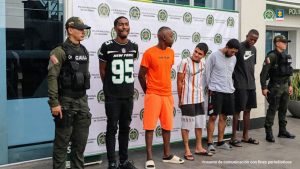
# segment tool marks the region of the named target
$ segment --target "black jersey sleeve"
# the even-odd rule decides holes
[[[107,58],[108,60],[107,55],[107,44],[105,43],[103,43],[100,49],[100,51],[98,55],[99,60],[106,62],[107,62]]]

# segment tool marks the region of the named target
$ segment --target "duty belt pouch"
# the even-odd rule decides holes
[[[55,125],[58,128],[68,128],[72,126],[73,125],[74,113],[74,112],[67,110],[62,110],[62,117],[61,119],[59,115],[54,117]]]

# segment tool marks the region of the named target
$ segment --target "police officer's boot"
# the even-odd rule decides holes
[[[274,139],[272,131],[268,131],[267,133],[266,131],[266,140],[269,142],[275,142],[275,139]]]
[[[287,138],[294,139],[296,136],[292,134],[287,131],[283,131],[285,132],[279,132],[278,137],[283,138]]]
[[[279,130],[278,137],[283,138],[287,138],[294,139],[295,137],[296,136],[292,134],[287,131],[286,128],[287,121],[283,121],[279,123]]]

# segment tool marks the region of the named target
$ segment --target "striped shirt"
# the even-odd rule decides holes
[[[200,103],[204,101],[204,89],[203,84],[204,64],[204,59],[202,59],[199,63],[195,62],[189,57],[184,59],[183,59],[178,66],[178,73],[183,73],[184,75],[184,82],[183,84],[181,96],[182,104],[193,104]]]

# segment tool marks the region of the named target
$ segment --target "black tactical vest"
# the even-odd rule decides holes
[[[71,45],[67,43],[64,43],[60,45],[64,51],[66,55],[66,59],[62,65],[59,77],[59,95],[75,98],[83,97],[86,93],[86,89],[90,89],[90,76],[88,68],[89,59],[89,55],[88,52],[84,46],[80,44],[80,46],[81,50],[78,51],[74,49]]]
[[[272,66],[270,72],[270,77],[288,77],[293,75],[293,69],[291,65],[292,64],[292,60],[291,56],[284,53],[279,53],[278,51],[274,50],[269,53],[268,54],[268,55],[272,53],[276,55],[275,59],[275,63]]]

